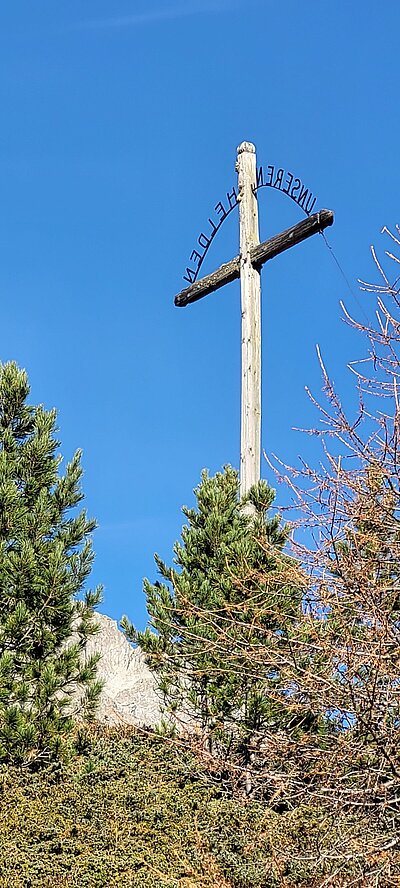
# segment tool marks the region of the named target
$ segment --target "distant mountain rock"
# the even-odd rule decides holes
[[[156,689],[156,683],[153,675],[145,662],[144,656],[140,649],[133,648],[119,628],[116,621],[107,616],[97,613],[96,620],[100,628],[97,634],[89,638],[85,646],[86,654],[101,653],[101,659],[98,666],[98,677],[105,682],[97,714],[97,720],[108,725],[120,725],[124,724],[152,726],[156,725],[162,717],[162,701]]]

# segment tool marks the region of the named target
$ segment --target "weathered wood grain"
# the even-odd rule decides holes
[[[225,285],[240,277],[240,257],[235,257],[233,260],[221,266],[214,272],[192,284],[183,290],[176,296],[174,301],[176,306],[183,307],[194,302]]]
[[[300,242],[332,225],[334,220],[334,215],[332,211],[323,208],[322,210],[301,221],[301,222],[255,247],[252,251],[251,256],[253,265],[260,267],[267,261]]]
[[[238,194],[240,225],[240,271],[241,293],[241,432],[240,471],[240,495],[242,499],[260,479],[261,447],[261,296],[260,267],[256,267],[252,261],[252,254],[259,244],[258,204],[255,191],[256,185],[256,159],[255,148],[252,143],[244,142],[237,149]],[[253,507],[248,504],[248,510],[253,512]]]

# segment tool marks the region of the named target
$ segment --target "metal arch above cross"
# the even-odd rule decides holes
[[[241,443],[240,471],[240,494],[242,499],[254,484],[260,480],[261,451],[261,269],[264,263],[293,246],[333,224],[334,216],[332,211],[323,209],[290,228],[262,243],[259,240],[256,151],[252,143],[242,142],[237,149],[238,194],[240,237],[240,255],[220,267],[214,272],[194,282],[175,297],[175,306],[183,307],[192,303],[240,277],[241,287],[242,331]]]

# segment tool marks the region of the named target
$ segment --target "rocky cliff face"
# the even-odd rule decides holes
[[[125,636],[118,628],[117,622],[102,614],[96,614],[96,620],[100,628],[99,632],[88,640],[86,647],[87,655],[100,652],[101,658],[98,668],[98,676],[105,682],[98,711],[97,720],[110,725],[126,724],[153,726],[159,722],[162,716],[161,707],[161,700],[156,690],[156,684],[153,676],[145,662],[143,654],[139,649],[133,649]]]

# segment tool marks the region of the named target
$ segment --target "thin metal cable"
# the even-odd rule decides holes
[[[358,298],[354,289],[350,283],[348,278],[341,265],[331,245],[328,241],[324,232],[322,231],[320,232],[329,251],[346,284],[349,291],[352,296],[357,304],[358,307],[364,316],[364,317],[369,327],[370,321],[363,306]]]

